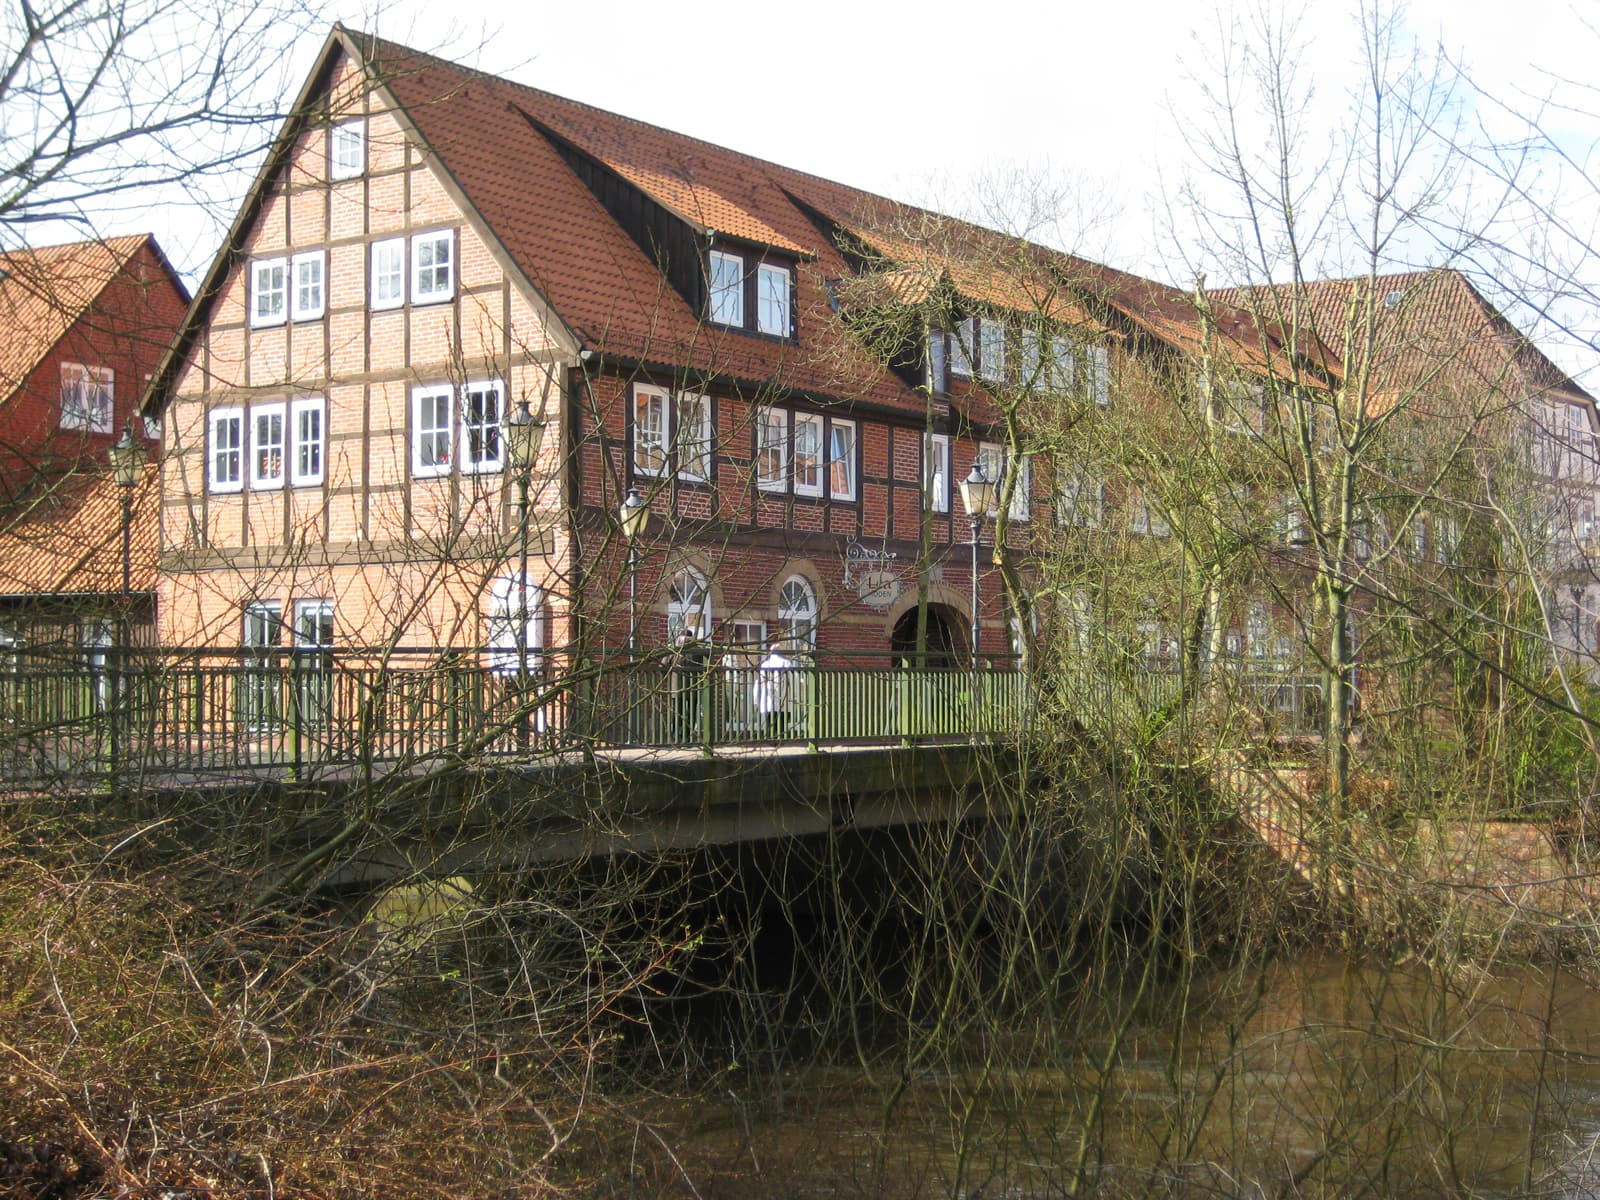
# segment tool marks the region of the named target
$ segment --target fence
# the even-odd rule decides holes
[[[1027,708],[1025,677],[1012,670],[794,664],[781,669],[707,662],[691,668],[638,661],[574,663],[559,655],[535,655],[527,672],[485,665],[485,656],[466,653],[249,650],[161,656],[107,649],[93,660],[33,656],[0,673],[0,770],[13,779],[105,774],[209,775],[374,767],[450,757],[466,761],[584,745],[613,748],[738,746],[994,735],[1016,730]]]

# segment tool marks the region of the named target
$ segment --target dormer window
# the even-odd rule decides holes
[[[744,263],[740,256],[714,251],[710,255],[710,296],[709,317],[716,323],[737,327],[744,326]]]
[[[708,258],[708,319],[717,324],[776,337],[793,337],[793,270],[782,263],[760,262],[751,271],[744,256],[722,251],[711,251]]]
[[[757,271],[757,324],[759,332],[787,338],[791,332],[792,274],[787,268],[763,263]]]
[[[1004,321],[998,317],[984,316],[972,316],[959,321],[950,333],[949,370],[953,376],[964,378],[978,377],[992,381],[1001,381],[1005,374],[1005,354],[1006,332]]]

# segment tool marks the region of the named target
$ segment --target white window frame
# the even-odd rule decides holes
[[[950,509],[950,438],[948,434],[931,433],[924,436],[924,452],[923,473],[924,495],[931,511],[938,513],[948,513]]]
[[[249,323],[252,328],[274,327],[286,323],[289,306],[289,267],[287,258],[281,256],[272,258],[252,260],[250,267]],[[263,299],[274,301],[266,312],[261,311]],[[273,271],[277,273],[275,287],[270,283]],[[263,287],[264,276],[269,286]]]
[[[769,492],[785,492],[788,488],[790,472],[789,410],[776,407],[765,406],[758,409],[756,420],[755,469],[758,490]],[[769,459],[776,455],[776,472],[768,471]]]
[[[1001,319],[991,316],[984,316],[979,319],[978,334],[978,370],[982,378],[992,383],[1005,379],[1006,326]]]
[[[325,314],[327,283],[325,251],[318,250],[295,254],[291,260],[290,279],[290,295],[291,317],[294,321],[306,321],[319,319]],[[304,296],[308,286],[302,276],[309,269],[314,276],[314,282],[309,285],[311,292],[309,297]]]
[[[1031,518],[1031,455],[1024,454],[1019,457],[1016,486],[1012,494],[1009,515],[1010,519],[1019,522],[1029,522]]]
[[[467,474],[495,473],[503,470],[506,450],[506,409],[504,384],[498,380],[481,380],[467,382],[461,391],[459,447],[462,473]],[[470,409],[475,397],[494,397],[494,417],[492,421],[484,421],[481,411],[475,416]],[[474,437],[482,439],[483,444],[474,449]],[[491,442],[493,453],[485,452]]]
[[[413,235],[411,239],[411,296],[414,305],[448,302],[454,298],[457,267],[455,230],[448,228]],[[437,261],[426,265],[422,262],[424,249],[432,246],[436,254],[439,246],[445,246],[445,258],[442,265]],[[444,277],[442,284],[438,282],[440,270]],[[428,286],[424,287],[425,278],[429,280]]]
[[[1050,340],[1050,354],[1051,358],[1048,368],[1048,386],[1050,390],[1062,393],[1069,393],[1073,390],[1076,372],[1076,362],[1075,353],[1071,342],[1067,337],[1057,335]]]
[[[829,496],[832,500],[853,501],[857,498],[858,486],[857,460],[859,452],[857,423],[852,420],[834,418],[829,421],[826,470]],[[844,467],[844,488],[837,486],[836,477],[836,467],[842,463]],[[839,446],[840,434],[845,435],[846,446]]]
[[[1048,377],[1041,354],[1042,343],[1038,332],[1034,327],[1024,325],[1019,332],[1018,365],[1018,385],[1031,392],[1045,391]]]
[[[785,650],[790,653],[807,653],[815,651],[819,618],[816,589],[804,575],[793,574],[784,579],[778,593],[777,623],[778,635]]]
[[[371,243],[369,259],[370,270],[369,303],[372,310],[381,311],[402,307],[406,300],[407,264],[406,238],[401,237],[380,240]]]
[[[286,404],[280,402],[253,405],[250,409],[247,435],[250,469],[250,488],[255,491],[282,489],[288,472],[289,446],[289,430]],[[265,422],[269,428],[276,422],[276,437],[262,435],[262,426]],[[276,459],[264,467],[261,455],[275,453]]]
[[[998,443],[984,441],[980,442],[975,461],[981,466],[985,476],[992,487],[991,495],[995,498],[986,515],[992,519],[998,514],[998,502],[1006,468],[1006,454],[1003,446]]]
[[[631,406],[633,470],[636,475],[660,476],[666,474],[669,468],[670,426],[670,395],[665,389],[650,384],[635,384]],[[653,430],[639,421],[641,401],[647,401],[649,409],[657,415],[657,419],[652,421]]]
[[[454,452],[454,421],[455,399],[454,389],[446,385],[423,385],[412,389],[411,465],[413,478],[434,478],[449,474]],[[422,453],[425,438],[433,438],[433,456],[425,462]],[[439,401],[443,401],[443,424],[441,428],[438,422]],[[425,428],[423,421],[425,405],[430,419]],[[441,436],[444,440],[443,454],[439,453],[438,440]]]
[[[544,589],[521,574],[513,574],[495,580],[491,586],[486,624],[487,667],[497,675],[518,674],[525,659],[530,668],[537,665],[539,655],[544,649],[544,618],[545,596]],[[519,617],[521,621],[521,645],[518,641]]]
[[[365,120],[360,118],[333,125],[329,130],[329,178],[335,181],[358,178],[366,172],[366,153]]]
[[[1064,473],[1060,475],[1057,487],[1057,524],[1064,527],[1087,528],[1098,528],[1103,521],[1104,503],[1104,481],[1096,472],[1086,471],[1074,474]]]
[[[826,484],[826,463],[827,445],[825,439],[824,420],[821,414],[796,412],[793,416],[794,431],[793,468],[793,484],[796,495],[819,498],[824,495]],[[808,436],[814,435],[808,467],[802,455],[802,430],[808,431]]]
[[[756,312],[758,332],[773,336],[789,338],[793,330],[792,318],[793,272],[786,266],[763,263],[758,265]]]
[[[324,482],[326,475],[327,430],[326,421],[326,400],[320,397],[295,399],[290,405],[290,484],[295,487],[318,486]],[[308,433],[306,426],[308,420],[314,422],[314,430]]]
[[[675,641],[679,633],[685,629],[692,616],[695,626],[692,636],[708,640],[711,630],[712,610],[710,585],[706,577],[693,567],[684,567],[674,573],[669,584],[667,610],[669,641]]]
[[[968,317],[956,322],[949,335],[950,339],[949,370],[953,376],[969,379],[973,377],[973,359],[978,350],[977,341],[978,318]]]
[[[745,325],[744,298],[745,261],[743,256],[720,251],[711,250],[708,259],[707,286],[707,317],[712,322],[734,328],[741,328]],[[725,273],[731,269],[735,276],[730,283]]]
[[[1085,384],[1090,396],[1098,407],[1108,407],[1110,403],[1110,349],[1103,345],[1089,345],[1084,348],[1084,364]]]
[[[243,490],[245,474],[245,440],[244,433],[245,411],[241,406],[212,408],[207,415],[207,478],[209,491],[215,494],[239,493]],[[232,428],[231,442],[227,445],[219,445],[218,428],[229,424]],[[219,473],[219,467],[226,463],[232,470]]]
[[[113,369],[68,362],[61,365],[61,378],[59,423],[61,428],[106,434],[113,432],[115,405],[115,378]]]
[[[672,415],[672,442],[675,451],[677,471],[680,478],[701,482],[709,481],[713,472],[714,428],[712,397],[705,394],[684,391],[678,393]]]

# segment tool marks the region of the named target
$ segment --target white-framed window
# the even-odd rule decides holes
[[[486,614],[488,661],[489,670],[502,675],[519,673],[523,667],[536,665],[537,655],[544,647],[544,593],[540,587],[518,573],[495,580],[491,585],[488,610]]]
[[[1413,519],[1411,526],[1411,544],[1413,557],[1419,561],[1424,560],[1427,556],[1428,543],[1426,525],[1422,514],[1418,513]]]
[[[1005,378],[1005,327],[1002,321],[996,317],[986,316],[979,319],[979,350],[978,367],[982,377],[993,382]]]
[[[334,625],[334,601],[325,599],[296,600],[294,607],[294,644],[297,649],[325,649],[333,646],[335,634]]]
[[[373,242],[370,249],[370,307],[375,310],[391,309],[402,306],[405,301],[406,247],[405,238],[392,238]]]
[[[505,410],[503,385],[498,381],[481,381],[467,383],[463,391],[462,411],[461,468],[465,473],[484,473],[501,470],[504,462],[504,427]]]
[[[282,606],[277,601],[248,601],[243,607],[241,645],[254,653],[246,653],[244,661],[247,671],[239,680],[240,714],[242,723],[247,730],[260,732],[276,728],[281,720],[279,657],[271,652],[283,644]]]
[[[757,411],[755,456],[757,487],[764,491],[787,491],[789,470],[788,411],[780,408],[764,407]]]
[[[280,403],[254,405],[250,410],[250,463],[250,480],[252,489],[281,488],[284,482],[286,462],[286,406]]]
[[[1131,532],[1138,534],[1164,538],[1170,535],[1170,527],[1166,519],[1152,503],[1146,490],[1141,487],[1133,487],[1128,494],[1128,526]]]
[[[651,385],[636,384],[634,390],[633,413],[633,447],[634,469],[636,473],[658,475],[666,472],[669,431],[669,396],[665,390]]]
[[[145,414],[142,418],[142,426],[144,435],[147,440],[157,443],[161,440],[162,432],[162,423],[159,415]]]
[[[1025,325],[1019,332],[1018,356],[1019,385],[1030,390],[1044,390],[1048,384],[1041,353],[1041,340],[1037,330]]]
[[[1056,518],[1058,525],[1083,528],[1098,528],[1103,520],[1104,504],[1104,482],[1097,473],[1085,471],[1077,473],[1064,473],[1058,477]]]
[[[712,250],[709,256],[709,290],[708,315],[710,320],[719,324],[740,327],[744,326],[744,261],[741,256]]]
[[[290,481],[293,486],[313,486],[322,484],[325,477],[326,436],[325,421],[326,405],[324,399],[317,397],[294,400],[290,406],[290,424],[292,447]]]
[[[114,626],[112,620],[101,618],[92,618],[81,622],[80,635],[97,709],[103,709],[107,707],[112,695],[107,667],[108,653],[116,643]]]
[[[1031,520],[1031,456],[1024,454],[1018,459],[1016,484],[1012,493],[1009,515],[1012,520],[1023,522]]]
[[[998,498],[1005,475],[1006,459],[1004,448],[1000,444],[989,442],[981,442],[978,449],[976,460],[985,477],[993,487],[994,504],[989,508],[987,515],[992,518],[998,513]]]
[[[950,439],[948,434],[924,434],[924,494],[931,512],[948,513],[950,508]]]
[[[213,408],[208,415],[208,482],[211,491],[217,493],[239,492],[243,486],[244,409],[237,407]]]
[[[452,455],[452,435],[454,398],[453,389],[447,386],[423,386],[413,389],[412,398],[413,419],[412,428],[412,473],[418,477],[433,477],[449,474]]]
[[[291,275],[293,282],[291,317],[296,321],[320,319],[324,314],[326,306],[326,292],[325,279],[326,255],[324,251],[319,250],[295,255],[292,260]]]
[[[674,436],[677,458],[677,465],[680,476],[701,481],[711,479],[714,434],[712,397],[692,392],[679,392],[677,398]]]
[[[1457,518],[1450,514],[1435,514],[1432,519],[1433,527],[1433,552],[1435,561],[1443,566],[1455,562],[1460,538],[1460,525]],[[1594,509],[1592,499],[1586,499],[1580,507],[1580,537],[1586,542],[1594,536]]]
[[[60,428],[110,434],[114,423],[114,372],[111,368],[90,367],[74,363],[63,363],[61,367],[60,411]]]
[[[948,366],[947,343],[948,335],[942,330],[929,328],[926,341],[926,382],[930,391],[941,394],[947,390],[947,378]]]
[[[800,575],[792,575],[785,580],[779,590],[777,626],[783,649],[790,653],[805,653],[815,650],[817,629],[817,603],[815,593],[809,581]]]
[[[821,415],[809,413],[794,413],[794,491],[800,495],[818,497],[823,496],[823,419]]]
[[[791,312],[792,275],[788,267],[760,264],[757,273],[757,329],[763,333],[787,338],[792,332]]]
[[[957,322],[950,334],[950,354],[949,368],[952,375],[969,379],[973,374],[973,361],[978,349],[978,317],[969,317]]]
[[[828,461],[829,491],[831,498],[838,500],[854,500],[856,496],[857,469],[856,464],[856,426],[854,421],[832,419],[829,423]]]
[[[295,689],[299,721],[308,726],[325,725],[331,716],[332,684],[332,659],[328,651],[333,647],[335,634],[333,601],[325,599],[298,600],[294,606]]]
[[[704,639],[708,637],[711,629],[711,599],[709,586],[704,576],[692,568],[683,568],[675,573],[670,583],[667,608],[667,617],[669,642],[675,641],[679,634],[686,632],[695,638]]]
[[[1270,616],[1265,605],[1258,601],[1251,604],[1246,621],[1246,641],[1250,657],[1259,660],[1271,659],[1273,653],[1272,628]]]
[[[363,120],[357,119],[334,125],[329,132],[329,173],[332,180],[341,180],[359,177],[365,172],[365,125]]]
[[[411,293],[413,302],[418,304],[446,301],[453,297],[455,276],[454,231],[447,229],[413,236],[411,245],[412,279]]]
[[[250,324],[253,328],[282,324],[285,320],[287,308],[287,260],[282,257],[252,261],[251,268]]]
[[[1084,351],[1085,385],[1089,395],[1098,406],[1105,407],[1110,404],[1110,353],[1108,348],[1102,345],[1086,346]]]
[[[1049,387],[1056,392],[1066,393],[1073,389],[1075,378],[1075,356],[1071,342],[1065,336],[1055,336],[1050,340],[1051,356],[1049,367]]]

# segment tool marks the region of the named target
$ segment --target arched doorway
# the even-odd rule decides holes
[[[930,667],[954,667],[963,664],[968,656],[965,616],[946,604],[931,603],[926,606],[926,665]],[[917,609],[914,605],[900,616],[891,631],[891,648],[896,659],[914,658],[917,646]]]

